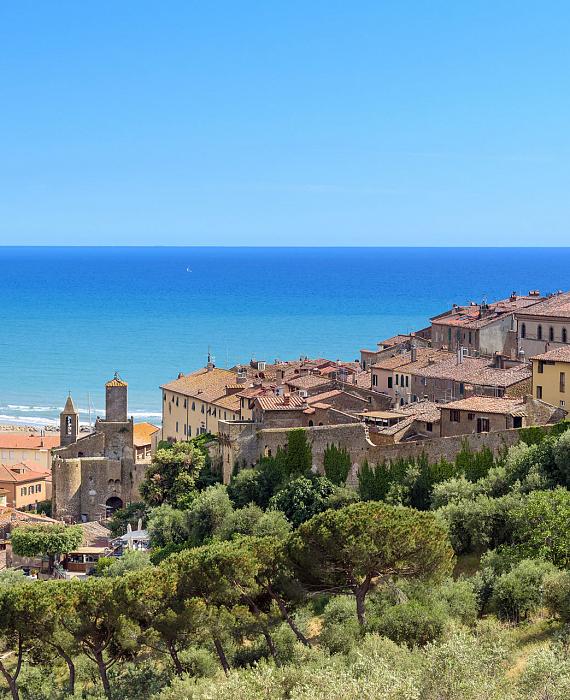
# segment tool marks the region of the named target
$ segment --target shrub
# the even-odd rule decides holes
[[[187,524],[191,543],[197,546],[207,542],[220,531],[233,510],[232,504],[228,496],[226,487],[221,484],[217,484],[206,489],[197,495],[187,513]]]
[[[460,621],[463,625],[471,626],[475,625],[478,616],[479,608],[476,590],[472,579],[462,579],[458,580],[448,579],[439,586],[433,593],[434,597],[444,605],[449,616]]]
[[[270,504],[271,509],[282,511],[290,522],[296,527],[328,508],[327,500],[335,491],[334,485],[325,477],[319,477],[311,475],[311,477],[298,477],[290,482],[271,499]]]
[[[448,619],[445,609],[441,604],[427,605],[413,599],[405,603],[399,604],[386,609],[377,622],[377,627],[375,631],[399,644],[405,644],[410,647],[422,646],[441,637]]]
[[[227,488],[228,495],[235,508],[242,508],[252,503],[259,504],[260,498],[260,472],[255,469],[242,469],[231,480]]]
[[[557,616],[566,623],[570,623],[570,571],[556,571],[546,575],[543,582],[544,594],[544,603],[549,610],[551,614]]]
[[[554,462],[559,473],[560,483],[570,487],[570,432],[564,432],[558,439],[554,445],[553,450]]]
[[[447,505],[450,503],[457,503],[463,500],[473,499],[479,493],[479,489],[477,485],[469,481],[463,476],[452,478],[434,485],[431,496],[431,508],[436,509]]]
[[[516,622],[526,619],[530,614],[534,612],[541,606],[543,598],[542,585],[545,575],[553,571],[554,567],[547,562],[535,560],[523,560],[509,572],[499,576],[495,582],[491,599],[491,604],[500,619]]]
[[[346,448],[338,447],[334,444],[327,446],[324,452],[323,461],[325,476],[334,484],[338,486],[344,486],[351,468],[351,461],[350,456]]]
[[[150,536],[153,548],[165,547],[171,545],[181,544],[187,541],[189,534],[187,526],[187,518],[185,512],[177,509],[168,504],[164,504],[152,509],[148,518],[147,528]]]

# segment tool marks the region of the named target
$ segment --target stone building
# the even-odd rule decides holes
[[[70,396],[60,416],[62,447],[53,451],[52,475],[53,479],[52,505],[54,517],[86,522],[104,519],[117,509],[133,501],[139,500],[138,488],[145,474],[147,463],[135,459],[133,419],[127,417],[128,385],[117,375],[106,384],[106,414],[104,419],[97,418],[93,433],[79,437],[79,416]]]
[[[517,312],[518,346],[525,354],[527,358],[558,347],[570,345],[570,292],[555,294],[528,308],[523,309]]]

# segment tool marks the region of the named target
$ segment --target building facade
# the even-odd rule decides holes
[[[564,408],[570,406],[568,382],[570,381],[570,345],[565,345],[532,357],[532,374],[533,394],[535,398],[543,400],[550,404]]]

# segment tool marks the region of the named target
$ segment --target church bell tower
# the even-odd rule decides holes
[[[64,408],[60,415],[60,446],[66,446],[74,443],[78,440],[79,426],[79,414],[74,405],[71,395],[69,395]]]

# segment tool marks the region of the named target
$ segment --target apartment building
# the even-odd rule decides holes
[[[518,344],[528,358],[558,347],[570,344],[570,292],[563,293],[559,292],[530,307],[517,312]]]
[[[570,380],[570,345],[565,345],[532,357],[532,374],[533,396],[555,406],[564,408],[570,405],[569,397],[570,391],[568,384]]]
[[[5,493],[7,506],[21,510],[28,510],[34,508],[38,502],[50,499],[52,491],[51,471],[38,469],[36,462],[28,463],[22,462],[11,465],[0,464],[0,489]]]
[[[59,435],[28,434],[22,433],[0,433],[0,463],[8,466],[24,462],[33,462],[38,471],[51,470],[51,450],[60,446],[60,440]]]

